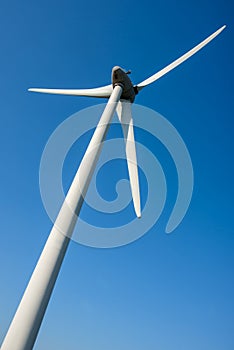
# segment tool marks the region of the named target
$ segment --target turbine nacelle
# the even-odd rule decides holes
[[[133,85],[128,75],[129,73],[130,75],[130,71],[125,72],[121,67],[117,66],[114,66],[112,70],[112,85],[114,89],[114,86],[119,85],[123,88],[123,93],[122,91],[121,99],[130,101],[131,103],[134,102],[135,97],[136,93]]]

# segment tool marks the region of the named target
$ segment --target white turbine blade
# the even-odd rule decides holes
[[[138,84],[137,87],[140,90],[144,87],[152,83],[182,63],[193,55],[201,49],[217,36],[219,34],[223,31],[226,26],[225,24],[224,26],[219,29],[199,44],[192,49],[176,60],[155,74]]]
[[[139,188],[138,169],[137,164],[136,149],[134,135],[133,123],[131,109],[131,103],[127,101],[119,101],[117,108],[117,113],[122,126],[125,141],[126,149],[126,156],[129,174],[130,183],[132,194],[134,207],[137,217],[140,218],[141,216],[141,212],[140,193]]]
[[[27,90],[29,91],[42,93],[53,94],[69,95],[78,96],[83,96],[94,97],[105,98],[109,98],[113,90],[113,89],[112,85],[109,85],[101,87],[88,89],[53,89],[35,88],[31,88]]]

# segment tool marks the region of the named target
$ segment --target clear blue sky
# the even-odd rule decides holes
[[[41,203],[38,180],[40,158],[47,139],[56,127],[68,116],[84,108],[100,102],[93,99],[33,94],[27,92],[27,87],[90,87],[109,83],[111,69],[116,64],[132,70],[132,79],[136,84],[184,53],[224,24],[228,27],[217,39],[191,59],[144,91],[137,98],[137,103],[147,106],[166,116],[182,135],[191,155],[195,176],[195,188],[190,208],[182,224],[170,235],[165,234],[165,226],[171,206],[168,202],[164,212],[157,224],[141,239],[127,246],[108,250],[88,248],[72,242],[65,259],[34,350],[54,349],[111,350],[188,350],[230,350],[234,348],[233,258],[234,240],[233,217],[233,115],[234,110],[233,87],[234,38],[233,6],[230,1],[171,1],[123,1],[119,3],[107,1],[10,1],[3,0],[0,6],[0,58],[1,178],[0,293],[0,343],[3,338],[51,228],[51,223]],[[72,173],[77,164],[76,158],[69,157],[70,166],[66,169]],[[172,198],[177,194],[172,181]]]

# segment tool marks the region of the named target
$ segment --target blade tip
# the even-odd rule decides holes
[[[141,211],[137,211],[136,214],[137,218],[140,219],[142,215],[141,216]]]
[[[223,31],[226,27],[226,25],[223,25],[219,30],[218,29],[219,33]]]

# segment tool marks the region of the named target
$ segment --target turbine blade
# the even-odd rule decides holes
[[[201,49],[211,41],[219,34],[225,29],[226,25],[225,25],[219,29],[199,44],[192,49],[176,60],[155,74],[143,81],[137,85],[138,90],[142,90],[141,89],[157,80],[164,75],[182,63],[193,55]]]
[[[126,156],[129,174],[130,183],[133,200],[134,207],[137,217],[140,218],[141,216],[141,207],[140,198],[139,183],[138,172],[136,152],[133,123],[131,109],[131,103],[127,101],[120,101],[117,106],[117,114],[122,126],[125,142],[126,152]]]
[[[109,98],[113,90],[113,89],[112,85],[109,85],[101,87],[88,89],[53,89],[35,88],[31,88],[27,90],[29,91],[42,93],[53,94],[69,95],[78,96],[85,96],[92,97],[105,98]]]

